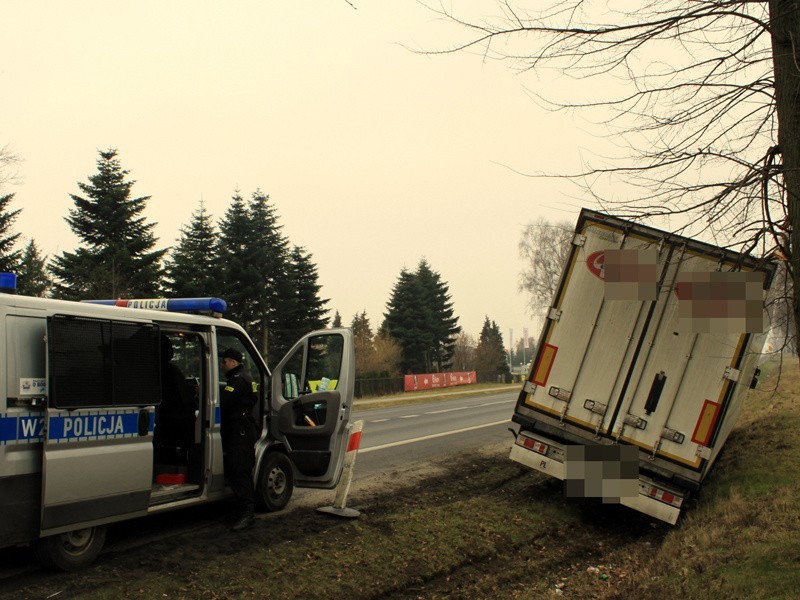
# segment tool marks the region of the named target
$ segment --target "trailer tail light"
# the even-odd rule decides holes
[[[518,439],[517,443],[528,449],[536,452],[540,454],[545,455],[549,447],[548,445],[531,438],[521,435]]]
[[[680,508],[683,502],[683,497],[651,485],[652,486],[647,486],[646,495],[661,502],[675,507]]]

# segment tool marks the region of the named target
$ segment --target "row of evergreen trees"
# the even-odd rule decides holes
[[[484,379],[494,381],[498,378],[507,379],[510,373],[499,325],[486,318],[477,343],[458,326],[448,285],[423,257],[415,271],[403,269],[393,288],[383,322],[374,334],[366,310],[353,316],[350,326],[354,333],[356,348],[356,375],[363,378],[377,378],[409,373],[443,372],[452,369],[460,371],[479,371]],[[334,318],[334,325],[341,325],[341,318],[337,312]]]
[[[246,329],[270,363],[277,362],[294,341],[308,331],[328,326],[327,300],[320,298],[317,269],[310,254],[300,247],[291,245],[284,233],[268,196],[257,189],[246,202],[237,190],[217,229],[202,203],[187,226],[181,227],[179,241],[167,257],[167,249],[157,249],[153,223],[147,223],[142,214],[150,197],[133,197],[131,192],[135,181],[128,179],[129,172],[122,167],[115,149],[99,152],[97,173],[90,176],[87,183],[78,183],[81,194],[71,194],[74,205],[65,219],[82,244],[74,251],[65,251],[46,263],[32,240],[24,253],[11,251],[19,236],[9,231],[19,212],[6,210],[14,194],[0,198],[0,270],[18,273],[19,293],[75,300],[87,298],[138,298],[164,295],[176,297],[223,296],[230,306],[225,316],[238,322]]]
[[[173,250],[158,249],[153,224],[142,215],[150,196],[132,197],[133,182],[122,167],[116,149],[99,152],[97,172],[78,185],[80,193],[71,195],[74,205],[65,219],[81,243],[75,251],[65,251],[46,262],[32,239],[24,250],[14,250],[20,236],[11,230],[20,210],[7,210],[13,194],[0,197],[0,271],[17,272],[20,294],[78,300],[87,298],[186,297],[224,296],[230,307],[226,316],[240,323],[249,333],[271,365],[281,358],[290,345],[305,333],[328,325],[327,299],[321,299],[317,269],[310,254],[287,240],[268,196],[257,189],[246,201],[237,190],[217,227],[202,203],[181,231]],[[424,258],[413,272],[403,268],[391,293],[380,329],[373,335],[365,312],[354,317],[352,327],[356,335],[358,369],[361,376],[386,376],[390,374],[444,371],[450,368],[460,330],[448,286]],[[478,355],[487,354],[486,344],[491,342],[492,351],[477,363],[499,369],[506,367],[499,328],[490,341],[482,332]],[[333,325],[342,325],[338,313]]]

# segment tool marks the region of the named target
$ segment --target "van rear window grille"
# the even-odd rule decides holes
[[[50,382],[50,406],[61,408],[116,406],[141,406],[160,403],[159,341],[158,328],[154,325],[61,316],[55,316],[48,320],[48,338]]]

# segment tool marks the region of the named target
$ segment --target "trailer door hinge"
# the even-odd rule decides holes
[[[530,381],[526,381],[523,387],[523,391],[528,394],[532,394],[535,391],[536,385]]]
[[[712,449],[710,447],[698,445],[696,455],[700,458],[707,460],[711,458]]]
[[[572,243],[575,246],[581,247],[585,245],[586,240],[586,236],[582,234],[576,233],[573,238]]]
[[[558,321],[559,320],[562,313],[562,311],[561,310],[554,307],[550,307],[547,318],[554,321]]]
[[[734,382],[738,382],[740,378],[741,372],[740,370],[727,366],[725,369],[724,377]]]

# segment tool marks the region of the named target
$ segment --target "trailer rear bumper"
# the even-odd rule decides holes
[[[566,455],[566,445],[543,436],[522,430],[517,436],[510,453],[509,459],[525,466],[563,481],[567,478]],[[685,492],[640,474],[638,482],[639,495],[622,496],[618,499],[618,503],[658,519],[674,525],[679,518]]]

